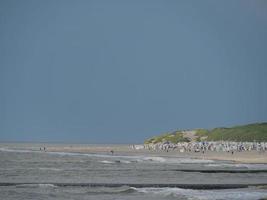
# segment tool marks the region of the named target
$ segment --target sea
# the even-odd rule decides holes
[[[40,150],[40,144],[22,144],[0,143],[0,200],[7,200],[29,199],[40,200],[132,200],[168,200],[172,199],[189,200],[258,200],[267,198],[267,164],[239,164],[228,161],[218,161],[212,160],[194,159],[183,157],[173,157],[142,154],[130,155],[114,152],[113,156],[110,152],[94,153],[84,153],[52,152]],[[61,146],[56,144],[51,144],[55,146]]]

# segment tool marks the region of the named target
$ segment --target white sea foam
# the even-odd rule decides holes
[[[204,166],[211,167],[225,167],[238,168],[253,169],[267,169],[267,164],[243,164],[227,163],[219,163],[213,164],[215,163],[209,163],[211,164],[207,164]]]
[[[267,197],[267,190],[253,189],[236,189],[214,190],[193,190],[189,189],[173,188],[134,188],[137,192],[149,194],[160,195],[164,197],[170,196],[175,198],[179,198],[184,197],[187,199],[208,200],[225,199],[240,200],[256,200]]]
[[[12,149],[4,148],[0,148],[0,151],[6,152],[10,152],[23,153],[27,153],[36,152],[31,150],[26,150],[18,149],[20,150],[16,149]]]
[[[166,162],[166,159],[162,157],[142,157],[141,161],[142,160],[145,161],[160,162],[161,163]]]
[[[106,164],[111,164],[115,163],[115,162],[104,160],[99,162]]]
[[[39,170],[48,171],[62,171],[62,169],[56,168],[40,167],[42,168],[39,168]]]
[[[223,163],[218,163],[214,164],[207,164],[204,166],[211,167],[236,167],[241,168],[239,167],[247,168],[247,166],[242,164],[237,164]]]
[[[110,163],[122,163],[126,164],[135,163],[163,163],[174,164],[199,163],[211,163],[215,161],[209,160],[196,159],[184,158],[170,158],[164,157],[138,156],[108,156],[108,158],[114,160],[113,162],[111,161],[107,161]],[[101,161],[102,163],[107,163],[104,159],[104,161],[105,162]]]
[[[142,157],[142,158],[138,160],[141,161],[145,161],[164,163],[182,164],[193,163],[212,163],[215,161],[211,160],[198,159],[184,158],[180,158],[176,157],[178,158],[170,157]]]
[[[39,187],[53,187],[51,188],[58,187],[56,185],[52,184],[38,184]]]
[[[58,187],[56,185],[52,184],[20,184],[15,187],[20,188],[53,188]]]
[[[27,153],[45,153],[54,155],[67,156],[85,156],[89,157],[106,158],[114,160],[118,160],[121,162],[119,163],[129,164],[135,162],[139,162],[166,163],[183,164],[188,163],[211,163],[215,161],[211,160],[198,159],[182,158],[165,157],[151,156],[136,156],[116,155],[101,154],[85,153],[80,153],[60,152],[48,152],[32,150],[24,150],[14,149],[0,148],[0,151],[10,152]]]

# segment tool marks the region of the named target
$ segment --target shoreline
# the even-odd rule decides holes
[[[236,163],[249,164],[267,164],[267,152],[260,152],[255,151],[245,152],[236,152],[232,155],[231,153],[225,152],[206,152],[203,154],[200,152],[197,153],[193,152],[183,152],[183,153],[173,150],[175,151],[164,152],[166,151],[155,151],[143,149],[136,150],[132,149],[127,145],[123,145],[97,146],[98,145],[90,146],[86,146],[81,147],[73,145],[71,146],[59,146],[61,147],[53,146],[47,147],[47,152],[58,152],[79,153],[108,154],[112,155],[110,151],[114,151],[114,155],[139,156],[148,156],[178,158],[184,158],[199,159],[208,160],[227,161]]]
[[[169,151],[169,152],[157,150],[139,149],[134,149],[130,148],[130,145],[124,144],[76,144],[65,144],[43,143],[31,143],[30,148],[28,142],[27,145],[20,143],[0,143],[0,147],[5,147],[9,149],[41,151],[40,148],[42,149],[46,146],[46,152],[56,152],[79,153],[86,153],[99,154],[112,155],[112,151],[115,153],[113,155],[122,156],[150,156],[159,157],[180,158],[201,159],[205,160],[226,161],[235,163],[246,164],[267,164],[267,152],[248,151],[238,152],[235,151],[233,155],[227,152],[222,152],[208,151],[204,153],[198,152],[181,152],[174,150]]]

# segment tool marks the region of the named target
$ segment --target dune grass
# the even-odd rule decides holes
[[[209,132],[207,136],[207,140],[212,141],[224,140],[231,141],[256,141],[260,142],[263,141],[267,141],[267,123],[255,123],[257,124],[252,124],[241,126],[237,126],[230,128],[216,128],[210,131]]]
[[[260,142],[266,141],[267,143],[267,123],[257,123],[253,124],[250,124],[241,126],[237,126],[229,128],[215,128],[211,130],[203,129],[197,129],[195,130],[195,134],[197,137],[196,141],[219,141],[223,140],[224,141],[253,142],[253,141]],[[147,139],[145,142],[146,144],[151,143],[155,144],[156,143],[167,141],[174,143],[182,142],[186,142],[190,141],[188,138],[184,137],[182,131],[174,131],[176,132],[167,133]]]
[[[161,134],[163,135],[156,136],[146,140],[145,143],[146,144],[152,143],[155,144],[161,142],[165,142],[167,141],[172,143],[185,142],[189,142],[189,139],[185,137],[183,137],[183,133],[180,131],[174,131],[176,132]]]

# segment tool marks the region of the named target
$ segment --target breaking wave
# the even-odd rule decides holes
[[[90,195],[121,194],[130,194],[134,193],[141,194],[145,194],[164,198],[170,198],[192,200],[229,200],[227,199],[236,200],[256,200],[261,199],[267,197],[267,190],[261,189],[255,188],[257,187],[252,188],[240,189],[232,189],[210,190],[198,190],[177,188],[161,187],[148,187],[138,188],[125,185],[117,187],[108,187],[102,186],[96,187],[86,187],[86,194]],[[57,185],[51,184],[21,184],[16,186],[18,188],[57,188]]]
[[[235,189],[213,190],[193,190],[189,189],[173,188],[135,188],[136,191],[140,193],[148,194],[159,195],[163,197],[169,197],[189,199],[204,200],[220,200],[224,199],[241,200],[239,199],[246,200],[256,200],[267,197],[267,190],[255,189],[245,189],[247,190],[241,189]]]
[[[103,194],[101,195],[106,194],[128,194],[133,193],[137,191],[136,188],[127,186],[123,186],[119,187],[104,187],[88,188],[88,189],[86,193],[89,194]]]
[[[196,159],[186,158],[182,158],[176,157],[178,158],[171,157],[167,157],[147,156],[136,156],[116,155],[99,154],[87,153],[80,153],[60,152],[46,152],[34,150],[24,150],[14,149],[0,148],[0,151],[8,152],[25,153],[43,153],[55,155],[66,156],[83,156],[92,157],[105,158],[112,159],[112,161],[103,160],[102,163],[108,164],[115,163],[121,163],[128,164],[136,162],[143,162],[160,163],[181,164],[202,163],[204,164],[207,163],[211,163],[215,162],[212,160]]]
[[[233,163],[210,163],[205,165],[207,167],[225,167],[234,168],[249,169],[267,169],[267,164],[249,164]]]
[[[15,186],[18,188],[53,188],[58,187],[56,185],[52,184],[43,184],[39,183],[41,184],[19,184]]]

